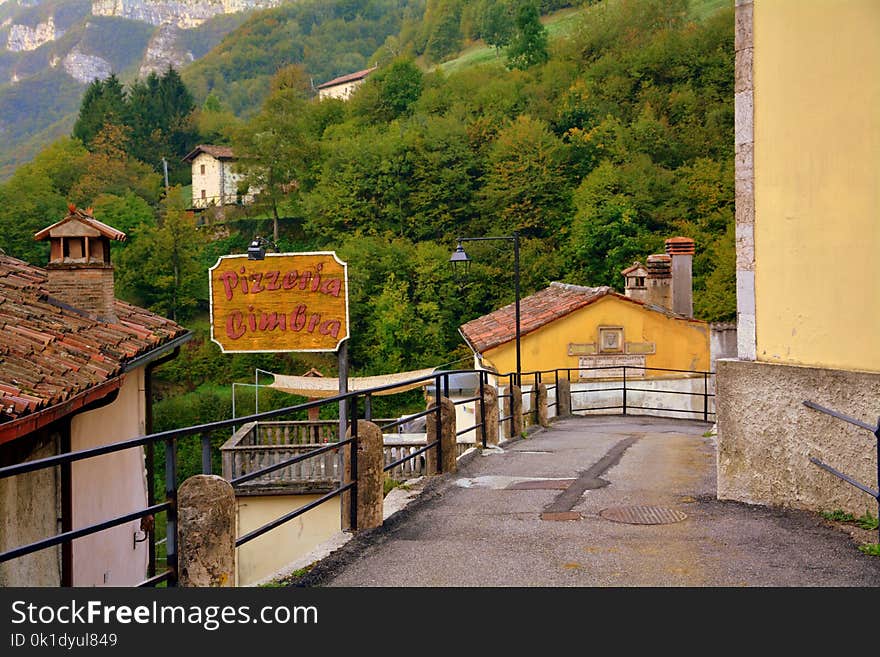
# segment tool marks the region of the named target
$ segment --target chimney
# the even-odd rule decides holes
[[[69,204],[69,214],[60,221],[34,235],[36,241],[50,240],[50,259],[47,269],[48,276],[47,289],[51,298],[108,322],[118,321],[115,312],[114,271],[110,259],[110,240],[124,241],[126,237],[124,233],[93,218],[91,208],[84,210]]]
[[[647,288],[646,284],[648,271],[640,262],[636,262],[631,266],[621,272],[625,279],[625,296],[643,302],[647,302]]]
[[[673,237],[665,241],[666,252],[672,259],[672,308],[673,312],[689,317],[693,317],[692,263],[695,247],[694,239],[686,237]]]
[[[668,310],[672,310],[672,279],[671,266],[672,260],[670,256],[665,254],[656,254],[648,256],[646,263],[647,274],[646,283],[646,303],[664,308]]]

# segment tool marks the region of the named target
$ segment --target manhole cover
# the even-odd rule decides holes
[[[598,513],[602,518],[616,522],[631,524],[641,524],[648,525],[669,524],[682,521],[687,518],[686,514],[680,511],[666,507],[646,506],[630,506],[626,507],[613,507],[602,510]]]

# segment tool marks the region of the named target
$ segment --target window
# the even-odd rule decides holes
[[[206,191],[207,190],[203,189],[201,191],[201,197],[202,199],[206,199]]]
[[[644,287],[645,285],[645,277],[636,277],[636,285],[639,287]]]
[[[200,173],[201,175],[205,175],[205,165],[203,164],[201,165],[200,166]]]

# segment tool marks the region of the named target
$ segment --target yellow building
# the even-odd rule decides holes
[[[570,380],[585,380],[622,375],[622,366],[627,366],[627,377],[669,375],[663,369],[707,371],[710,363],[709,328],[707,323],[616,293],[609,287],[586,287],[554,282],[549,287],[521,300],[521,359],[523,372],[571,367]],[[462,325],[460,332],[477,357],[481,366],[504,374],[516,371],[515,312],[512,304]]]
[[[811,457],[827,462],[871,486],[876,486],[876,464],[867,440],[872,436],[802,405],[806,399],[874,424],[880,412],[880,225],[880,4],[874,0],[738,0],[736,8],[736,57],[735,98],[738,360],[718,361],[719,497],[816,509],[844,508],[861,515],[875,501],[809,462]]]

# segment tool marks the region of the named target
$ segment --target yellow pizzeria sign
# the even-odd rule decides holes
[[[306,253],[267,254],[263,260],[249,260],[246,255],[221,256],[210,270],[211,338],[225,352],[262,352],[337,351],[341,342],[349,336],[347,265],[336,257],[335,251]]]

